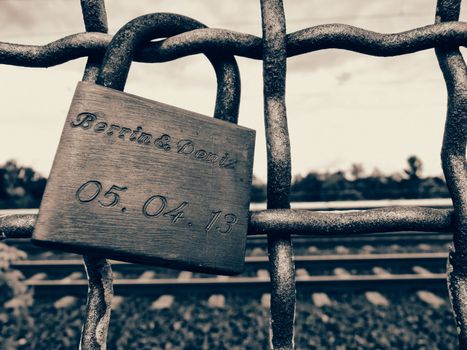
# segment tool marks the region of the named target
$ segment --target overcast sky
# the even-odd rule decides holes
[[[330,171],[349,168],[352,163],[362,163],[369,173],[376,167],[386,173],[398,172],[405,166],[406,158],[413,153],[423,159],[425,175],[441,175],[439,156],[446,110],[446,93],[444,83],[433,50],[392,58],[377,58],[340,50],[326,50],[288,59],[287,76],[287,107],[292,150],[292,174],[305,174],[311,170]],[[76,83],[81,79],[86,59],[78,59],[59,66],[46,69],[0,66],[1,135],[0,140],[0,163],[13,158],[48,175]],[[286,0],[287,33],[323,23],[345,23],[384,33],[394,33],[434,23],[435,0],[312,0]],[[215,75],[208,61],[200,54],[168,63],[154,64],[133,64],[125,91],[211,116],[215,98]],[[192,17],[210,26],[261,35],[260,1],[250,0],[223,1],[211,0],[157,0],[107,0],[106,4],[110,33],[115,33],[123,24],[137,16],[153,12],[173,12]],[[0,41],[28,44],[44,44],[70,34],[85,31],[78,0],[0,0]],[[257,130],[257,136],[254,173],[262,179],[266,179],[266,157],[263,121],[262,71],[261,61],[238,58],[242,81],[242,94],[239,123]],[[465,20],[467,10],[463,9],[460,20]]]

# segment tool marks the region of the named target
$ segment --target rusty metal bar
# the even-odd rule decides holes
[[[435,50],[438,61],[445,80],[448,93],[448,101],[447,114],[441,155],[442,165],[448,187],[453,201],[455,229],[453,235],[453,243],[451,247],[448,262],[448,289],[457,326],[459,342],[459,349],[463,350],[467,349],[467,179],[466,160],[465,156],[467,139],[467,68],[459,49],[454,44],[449,46],[437,47]],[[439,23],[447,21],[457,21],[459,17],[461,0],[438,0],[435,22]]]
[[[249,225],[249,234],[268,234],[272,236],[278,236],[284,233],[291,234],[325,236],[361,234],[384,232],[394,232],[408,230],[419,231],[450,232],[455,225],[452,210],[424,208],[382,208],[384,209],[363,210],[348,212],[316,212],[305,210],[267,210],[252,213]]]
[[[250,213],[248,235],[268,234],[272,236],[284,233],[302,235],[321,236],[349,235],[388,232],[418,231],[423,232],[451,232],[455,230],[456,226],[453,210],[411,207],[396,207],[365,210],[347,211],[334,211],[319,212],[306,210],[286,209],[272,209],[254,212]],[[36,214],[12,214],[0,216],[0,229],[3,239],[30,238],[33,230],[36,218]]]
[[[286,32],[285,17],[282,0],[261,0],[262,23],[263,33],[263,69],[264,115],[266,135],[268,168],[267,191],[267,209],[290,209],[291,164],[290,145],[287,122],[285,98],[286,70]],[[268,251],[270,264],[271,286],[270,329],[269,340],[271,349],[294,349],[294,328],[296,301],[295,270],[293,259],[293,250],[289,232],[276,235],[268,235]]]
[[[107,20],[104,0],[81,0],[81,5],[84,23],[85,23],[85,28],[87,32],[97,32],[107,34],[108,30]],[[103,56],[102,53],[96,52],[95,54],[89,55],[87,61],[83,78],[83,81],[95,82],[101,65]]]
[[[82,329],[80,343],[80,349],[85,350],[105,350],[111,311],[111,303],[113,295],[112,274],[111,264],[104,257],[97,257],[83,256],[83,261],[85,266],[88,282],[88,286],[86,310],[85,318]],[[107,33],[108,29],[104,0],[81,0],[81,5],[86,31]],[[95,82],[102,62],[103,56],[100,52],[88,57],[82,81]]]
[[[4,215],[0,216],[0,240],[11,238],[31,238],[37,216],[36,214],[13,214],[9,215]]]
[[[85,26],[86,32],[93,32],[108,33],[108,24],[104,0],[81,0],[80,2],[82,11],[83,19]]]
[[[111,265],[105,258],[85,256],[83,258],[86,270],[88,282],[88,286],[86,312],[86,316],[81,335],[80,345],[80,349],[85,350],[105,350],[111,310],[111,303],[113,295],[112,272]]]
[[[287,56],[290,57],[319,50],[335,48],[348,50],[375,56],[397,56],[416,52],[447,44],[459,46],[467,46],[467,22],[447,22],[426,26],[397,34],[382,34],[343,24],[320,25],[297,31],[287,35]],[[135,61],[144,62],[164,62],[190,55],[206,52],[222,52],[226,54],[241,56],[253,59],[262,59],[262,40],[258,36],[221,29],[207,28],[209,29],[198,29],[172,36],[161,42],[155,43],[147,43],[135,56]],[[0,64],[4,64],[31,67],[48,67],[64,63],[81,57],[104,53],[112,37],[107,34],[94,32],[74,34],[57,40],[45,45],[26,45],[0,42]]]

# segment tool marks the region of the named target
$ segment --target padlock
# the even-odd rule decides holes
[[[88,255],[98,255],[118,260],[228,275],[240,273],[243,269],[249,212],[250,189],[252,176],[255,131],[241,126],[122,92],[135,50],[157,35],[161,36],[160,28],[168,28],[152,14],[140,17],[126,24],[113,38],[106,52],[96,84],[79,82],[68,114],[41,205],[32,240],[37,245]],[[122,64],[115,68],[115,62]]]

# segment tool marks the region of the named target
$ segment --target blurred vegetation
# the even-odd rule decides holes
[[[291,191],[291,201],[320,201],[353,200],[399,199],[438,198],[450,197],[443,177],[422,177],[423,163],[417,156],[410,156],[407,160],[406,168],[400,172],[389,175],[384,174],[376,168],[368,175],[362,164],[354,164],[347,171],[326,172],[322,173],[313,171],[304,176],[296,176],[293,180]],[[10,160],[0,167],[0,209],[11,208],[38,208],[46,185],[46,179],[29,167],[19,166],[16,161]],[[251,191],[251,202],[264,202],[266,198],[266,185],[254,176]]]
[[[18,165],[16,161],[10,160],[0,167],[0,209],[25,208],[38,208],[46,185],[46,179],[29,167],[25,167]]]
[[[407,167],[400,172],[389,175],[384,174],[376,168],[371,173],[367,175],[362,164],[354,164],[346,171],[328,172],[322,173],[313,171],[304,176],[296,176],[293,180],[291,191],[291,201],[322,201],[355,200],[400,199],[435,198],[450,197],[444,178],[440,177],[422,177],[423,163],[417,156],[410,156],[407,160]],[[252,202],[264,202],[266,198],[266,185],[254,177],[251,195]]]

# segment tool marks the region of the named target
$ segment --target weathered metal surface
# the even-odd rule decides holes
[[[466,160],[465,156],[467,139],[467,68],[458,47],[451,45],[434,49],[445,80],[448,93],[448,101],[446,121],[441,155],[442,165],[448,187],[453,201],[455,229],[453,235],[453,242],[448,261],[448,288],[457,325],[459,340],[459,348],[463,350],[467,349],[467,179]],[[438,0],[436,14],[436,23],[448,21],[457,21],[459,17],[461,0]]]
[[[261,0],[263,39],[263,73],[264,115],[266,135],[268,170],[267,193],[267,209],[290,209],[291,162],[290,145],[287,122],[285,98],[286,68],[286,31],[284,10],[282,0]],[[290,233],[283,233],[279,235],[268,236],[268,251],[270,263],[271,289],[270,322],[270,332],[269,336],[271,349],[294,349],[294,328],[296,300],[295,279],[295,269],[293,261],[293,252]]]
[[[85,350],[102,350],[106,349],[106,341],[111,310],[111,303],[113,295],[112,275],[112,271],[110,263],[105,258],[84,256],[84,260],[88,281],[88,287],[86,311],[86,316],[81,335],[80,349]]]
[[[86,270],[88,282],[88,287],[86,311],[81,334],[80,345],[80,349],[85,350],[105,350],[111,310],[111,300],[113,296],[112,275],[112,271],[110,263],[105,258],[83,256],[83,260]],[[108,31],[107,20],[104,0],[81,0],[82,12],[86,30],[105,33]],[[97,53],[88,57],[83,76],[83,81],[95,82],[102,62],[103,54]]]
[[[84,23],[85,23],[85,28],[87,32],[97,32],[106,34],[108,31],[107,19],[104,0],[81,0],[81,5]],[[83,81],[95,82],[102,62],[103,52],[97,52],[88,56],[83,77]]]
[[[236,274],[243,270],[248,219],[248,209],[252,174],[255,131],[237,125],[97,85],[82,82],[78,84],[65,124],[41,205],[32,241],[42,246],[63,249],[78,253],[99,254],[126,261],[145,263],[213,273]]]
[[[250,213],[248,235],[266,234],[273,235],[279,235],[286,233],[302,235],[325,236],[365,234],[383,232],[401,232],[411,230],[426,232],[452,232],[456,227],[453,210],[445,209],[417,208],[411,207],[398,207],[394,208],[387,208],[355,211],[351,212],[316,212],[307,210],[285,209],[265,210]],[[30,214],[16,214],[0,216],[0,231],[3,232],[4,238],[30,238],[34,227],[36,215]]]
[[[451,232],[454,227],[454,220],[453,211],[445,209],[417,208],[391,208],[364,210],[349,212],[316,212],[305,210],[266,210],[252,213],[250,219],[249,234],[266,234],[279,236],[285,233],[303,235],[317,235],[322,236],[360,234],[409,230],[422,231]]]
[[[293,32],[287,35],[287,56],[289,57],[323,49],[339,48],[375,56],[398,56],[432,48],[447,43],[458,46],[467,46],[467,22],[447,22],[434,25],[430,25],[400,33],[390,34],[373,32],[364,29],[342,24],[320,25]],[[135,61],[146,62],[164,62],[190,55],[208,52],[216,53],[221,50],[225,54],[241,56],[253,59],[262,59],[262,39],[250,34],[215,28],[208,29],[197,29],[170,37],[158,43],[148,43],[135,54]],[[32,67],[48,67],[64,63],[70,60],[99,53],[103,54],[112,39],[111,35],[99,33],[80,33],[68,36],[44,45],[28,45],[0,42],[0,64],[5,64]]]
[[[84,24],[87,32],[93,32],[108,33],[108,24],[104,0],[80,0]]]
[[[307,28],[293,33],[288,36],[287,49],[289,57],[319,50],[332,48],[348,50],[368,55],[384,57],[402,55],[424,50],[447,43],[461,46],[465,46],[467,42],[465,35],[465,31],[467,28],[467,23],[459,22],[450,22],[446,23],[426,26],[406,31],[400,33],[388,34],[379,33],[344,24],[328,24]]]
[[[30,238],[36,221],[37,215],[33,214],[9,214],[5,215],[0,215],[0,240],[10,238]]]
[[[169,139],[168,130],[173,131],[173,141],[180,140],[172,149],[169,144],[162,150],[186,156],[182,160],[162,152],[158,158],[162,167],[158,173],[150,159],[144,160],[140,157],[151,157],[151,153],[147,152],[139,153],[139,158],[129,148],[130,156],[126,151],[128,147],[120,147],[119,143],[112,144],[111,148],[113,156],[106,155],[100,162],[99,172],[103,172],[102,166],[108,159],[113,164],[111,173],[114,177],[122,167],[115,168],[114,164],[123,156],[126,162],[135,160],[139,164],[152,164],[152,169],[138,178],[128,176],[128,170],[134,175],[136,170],[142,167],[136,164],[127,168],[127,175],[118,181],[127,181],[124,185],[117,187],[119,191],[130,187],[134,189],[125,194],[127,201],[126,206],[128,210],[119,216],[125,216],[125,223],[118,224],[105,219],[111,214],[109,208],[105,214],[101,211],[101,231],[97,241],[92,234],[86,239],[70,225],[66,226],[74,233],[70,236],[62,229],[59,237],[52,237],[54,231],[50,228],[43,230],[45,224],[50,225],[53,220],[49,217],[44,219],[44,215],[53,213],[42,206],[39,222],[44,224],[35,233],[35,238],[40,242],[52,244],[76,250],[80,245],[96,252],[105,250],[107,255],[123,259],[129,259],[141,261],[177,264],[185,268],[200,269],[228,273],[239,273],[243,264],[244,247],[247,224],[247,209],[249,194],[248,185],[251,181],[251,173],[253,141],[252,133],[248,131],[248,138],[240,140],[234,138],[234,129],[237,137],[240,132],[246,136],[246,129],[220,123],[209,118],[201,120],[200,116],[191,113],[191,119],[188,112],[147,101],[119,93],[114,90],[108,90],[83,95],[76,101],[76,105],[91,105],[99,117],[116,117],[120,115],[125,117],[125,122],[115,124],[120,133],[118,137],[124,140],[123,129],[122,124],[130,122],[129,118],[143,118],[146,126],[167,135],[161,136]],[[96,82],[115,88],[122,89],[126,79],[134,50],[139,46],[159,35],[165,35],[203,25],[189,18],[171,14],[151,14],[136,18],[124,26],[115,36],[106,53]],[[140,184],[141,178],[145,179],[144,185],[155,187],[148,175],[159,184],[156,186],[164,195],[153,196],[157,205],[161,199],[165,207],[166,195],[183,197],[183,206],[189,205],[193,196],[189,194],[194,193],[207,204],[191,203],[191,217],[186,227],[177,225],[173,219],[169,229],[180,231],[177,235],[166,235],[165,222],[158,221],[158,234],[154,235],[153,223],[155,215],[145,215],[149,218],[142,217],[141,210],[133,216],[132,210],[135,203],[142,191],[151,192],[135,185],[130,179],[136,180]],[[234,58],[224,55],[211,55],[218,75],[218,95],[215,114],[217,118],[225,119],[233,122],[237,121],[239,97],[239,84],[238,71]],[[182,136],[194,138],[197,150],[209,139],[210,146],[218,155],[217,166],[213,172],[214,161],[202,162],[200,157],[191,162],[186,152],[179,148]],[[217,236],[202,234],[197,240],[192,234],[202,229],[200,220],[209,221],[205,216],[212,214],[207,208],[213,208],[216,214],[223,213],[221,218],[214,228],[215,233],[219,231]],[[115,239],[115,227],[122,227],[123,231],[128,231],[129,221],[134,223],[130,226],[140,233],[141,240],[124,234],[120,239]],[[45,204],[55,206],[55,200],[49,195],[53,186],[49,183],[55,178],[53,170],[45,195]],[[196,249],[186,244],[187,235],[192,237],[188,240],[198,247],[201,243],[210,249]],[[78,157],[60,157],[59,160],[69,161]],[[95,96],[99,96],[108,95],[97,104]],[[208,170],[208,173],[199,174],[194,168]],[[239,145],[246,146],[249,150],[245,152],[239,150]],[[110,205],[102,203],[102,207],[114,207],[115,200]],[[148,226],[144,230],[141,226],[145,219]],[[62,196],[62,191],[56,191],[53,196]],[[143,120],[133,121],[138,125],[143,125]],[[204,215],[198,215],[203,208],[207,211]],[[62,220],[69,216],[54,215]],[[55,160],[54,169],[62,163]],[[114,237],[106,241],[106,233]],[[224,253],[220,254],[215,253],[220,249],[224,249]],[[222,157],[220,151],[230,151]],[[184,216],[180,206],[181,216],[177,216],[176,220]],[[153,242],[156,246],[149,247],[148,242]],[[68,164],[65,168],[73,168],[73,164]],[[229,203],[225,202],[224,197],[230,198]],[[79,142],[88,143],[82,137]],[[186,187],[194,181],[198,184]],[[99,209],[93,208],[93,216]],[[146,139],[153,135],[145,133]],[[114,190],[114,199],[119,199]],[[242,259],[233,259],[234,254]],[[70,143],[62,140],[61,145]],[[237,234],[225,235],[231,231]],[[79,129],[80,120],[75,125]],[[235,149],[225,149],[229,145]],[[104,122],[95,120],[98,125]],[[214,187],[220,191],[211,191]],[[218,201],[213,197],[217,193]],[[206,151],[198,150],[195,154]],[[166,32],[169,27],[172,32]],[[200,122],[205,126],[200,128]],[[94,186],[98,182],[93,180]],[[243,209],[239,209],[240,202]],[[222,211],[215,211],[222,207]],[[211,135],[217,135],[215,139]],[[246,173],[241,169],[247,169]],[[192,189],[187,192],[186,188]],[[89,173],[91,168],[87,167]]]

